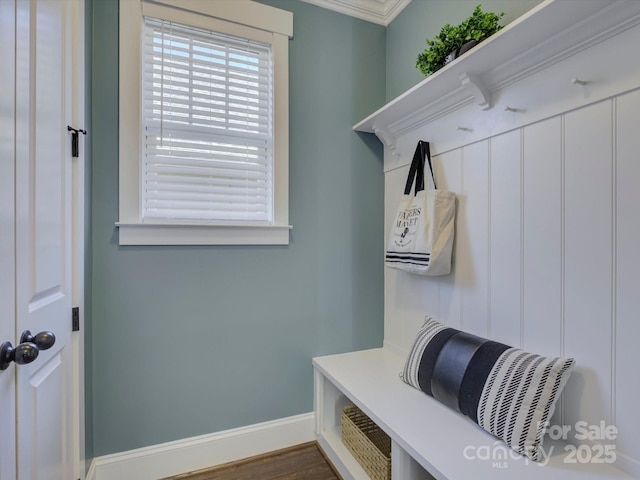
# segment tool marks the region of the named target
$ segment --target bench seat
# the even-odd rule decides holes
[[[340,412],[346,404],[354,403],[392,438],[392,480],[410,480],[432,476],[440,480],[501,479],[536,480],[562,480],[631,479],[632,477],[606,463],[580,462],[574,454],[575,463],[567,463],[566,444],[546,437],[543,446],[545,452],[550,452],[548,464],[542,465],[522,457],[463,415],[446,407],[427,395],[402,382],[399,375],[405,359],[388,349],[381,348],[314,358],[316,432],[320,444],[344,478],[368,478],[340,441]],[[410,466],[413,461],[420,466]]]

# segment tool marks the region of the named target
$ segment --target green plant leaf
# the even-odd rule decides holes
[[[416,66],[426,77],[445,65],[446,56],[458,49],[466,42],[472,40],[480,42],[503,28],[499,24],[500,19],[504,16],[504,12],[498,14],[490,12],[483,12],[480,4],[474,8],[472,15],[456,26],[452,26],[448,23],[443,26],[438,34],[432,39],[426,39],[427,48],[417,56]]]

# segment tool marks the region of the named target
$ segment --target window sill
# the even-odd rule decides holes
[[[289,245],[289,231],[292,227],[288,225],[278,226],[214,225],[188,224],[165,224],[129,223],[115,222],[119,230],[119,245]]]

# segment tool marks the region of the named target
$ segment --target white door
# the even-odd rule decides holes
[[[30,364],[12,365],[0,374],[0,427],[8,429],[10,435],[0,434],[1,457],[0,480],[68,480],[74,475],[74,400],[71,337],[72,279],[72,164],[68,125],[72,125],[72,10],[74,2],[66,0],[1,0],[2,17],[2,92],[0,99],[3,106],[9,96],[12,111],[2,109],[2,163],[0,167],[0,215],[2,219],[0,238],[0,301],[0,341],[10,340],[14,345],[20,344],[22,332],[28,330],[34,335],[46,331],[55,333],[55,343],[50,349],[40,349],[38,357]],[[6,73],[13,61],[15,83]],[[15,127],[8,135],[3,123],[12,124],[11,113]],[[10,424],[16,424],[13,439]]]
[[[14,9],[11,3],[0,0],[0,343],[11,341],[15,346],[15,293],[14,268],[15,264],[14,251],[14,78],[14,70],[8,66],[14,65]],[[4,371],[0,371],[0,480],[15,480],[15,369],[13,365]]]

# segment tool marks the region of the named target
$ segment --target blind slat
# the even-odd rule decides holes
[[[210,105],[234,103],[250,106],[257,107],[261,109],[268,110],[269,104],[269,99],[265,94],[267,88],[253,92],[240,92],[229,90],[225,86],[208,88],[199,84],[186,85],[180,89],[174,88],[170,85],[160,86],[156,86],[157,80],[153,80],[145,81],[144,85],[148,90],[147,94],[144,98],[145,103],[158,104],[162,102],[170,103],[175,102],[180,103],[180,100],[187,100],[191,102],[203,101]]]
[[[227,185],[203,184],[201,185],[168,183],[148,180],[145,187],[147,191],[151,195],[161,196],[165,194],[176,194],[179,192],[198,195],[203,194],[219,194],[232,196],[235,195],[249,195],[266,196],[270,191],[262,184],[257,181],[255,186],[248,184],[235,186],[231,187]]]
[[[163,138],[155,135],[147,134],[145,141],[149,147],[178,148],[190,148],[196,150],[203,150],[230,154],[237,158],[240,157],[265,157],[269,155],[270,151],[264,143],[254,144],[247,143],[243,145],[223,143],[215,143],[203,141],[201,137],[194,137],[186,138],[181,136],[180,138],[167,137]]]
[[[195,109],[191,106],[175,106],[161,110],[155,110],[153,107],[149,108],[145,108],[145,114],[153,119],[157,118],[160,122],[163,117],[171,119],[174,121],[189,119],[195,122],[202,120],[207,120],[213,124],[227,125],[231,122],[249,122],[254,123],[263,130],[267,131],[269,126],[269,118],[251,113],[231,110],[225,115],[217,112],[209,112],[205,110]],[[214,120],[219,117],[221,120]]]
[[[173,45],[167,42],[164,43],[156,37],[146,39],[143,50],[145,54],[156,59],[155,65],[162,64],[166,65],[171,64],[179,65],[196,64],[208,71],[221,71],[231,69],[236,69],[243,72],[250,72],[255,75],[256,71],[263,68],[267,70],[270,66],[268,59],[263,55],[254,55],[249,51],[244,52],[240,55],[234,55],[224,49],[207,51],[201,50],[195,50],[187,45],[183,48],[177,45]]]
[[[270,191],[269,185],[256,179],[242,178],[229,178],[219,179],[215,177],[206,176],[202,177],[186,176],[178,177],[162,175],[152,171],[147,177],[146,184],[162,184],[164,189],[168,190],[179,189],[183,188],[189,191],[194,191],[202,188],[215,191],[217,188],[230,190],[236,187],[239,189],[254,188],[258,189],[257,185],[262,185],[263,190]]]
[[[211,159],[211,155],[204,152],[185,152],[184,156],[170,155],[165,153],[146,151],[146,161],[150,169],[157,168],[164,166],[179,167],[189,168],[206,173],[219,170],[236,170],[250,172],[265,172],[270,168],[266,158],[248,159],[244,159],[232,158],[224,159],[219,156]]]
[[[202,209],[219,210],[227,212],[245,212],[248,214],[258,214],[263,212],[267,209],[264,204],[253,204],[248,202],[245,204],[233,204],[222,202],[191,202],[185,201],[181,202],[173,201],[154,200],[150,202],[150,207],[159,210],[171,210],[175,211],[182,210],[189,210],[194,211]]]
[[[259,205],[266,207],[267,203],[267,199],[266,195],[259,195],[255,194],[250,196],[228,196],[224,194],[212,194],[177,192],[158,192],[151,189],[147,191],[148,195],[148,200],[156,205],[160,204],[164,202],[168,204],[195,204],[207,206],[216,203],[234,207],[245,205],[249,204],[247,200],[251,200],[251,205]]]
[[[145,216],[145,220],[212,220],[231,223],[240,222],[268,222],[268,213],[229,212],[216,212],[216,216],[204,217],[200,210],[190,211],[191,210],[154,209],[149,207]]]
[[[166,64],[164,65],[156,64],[152,66],[148,64],[144,71],[144,78],[148,81],[152,81],[162,82],[169,86],[178,86],[182,83],[200,82],[201,84],[212,83],[220,85],[225,85],[231,88],[240,88],[253,89],[262,92],[268,91],[269,85],[268,78],[251,76],[230,68],[218,71],[212,71],[201,69],[188,64],[184,65],[176,65]]]
[[[195,143],[162,143],[159,140],[157,144],[152,139],[145,150],[146,155],[156,157],[153,159],[149,158],[148,160],[168,162],[170,158],[175,158],[184,161],[189,158],[202,159],[208,161],[204,165],[211,166],[215,165],[215,162],[233,162],[237,164],[245,163],[250,164],[259,163],[265,165],[271,163],[268,154],[257,151],[252,151],[232,150],[222,147],[219,148],[212,145],[202,145]]]
[[[144,135],[162,137],[164,141],[172,140],[176,141],[181,138],[196,138],[204,142],[208,142],[213,145],[220,143],[223,144],[236,144],[240,146],[251,145],[257,145],[266,146],[271,152],[272,146],[272,137],[267,137],[263,134],[254,134],[250,132],[241,132],[233,130],[200,126],[186,123],[168,122],[150,121],[145,127],[146,131]]]
[[[212,179],[219,178],[221,184],[224,184],[224,178],[237,179],[248,179],[266,181],[266,177],[265,172],[251,172],[244,170],[219,170],[214,174],[204,175],[201,168],[196,170],[185,167],[175,167],[164,165],[166,166],[160,166],[148,167],[148,173],[169,174],[177,176],[194,177],[204,177],[208,176]]]

